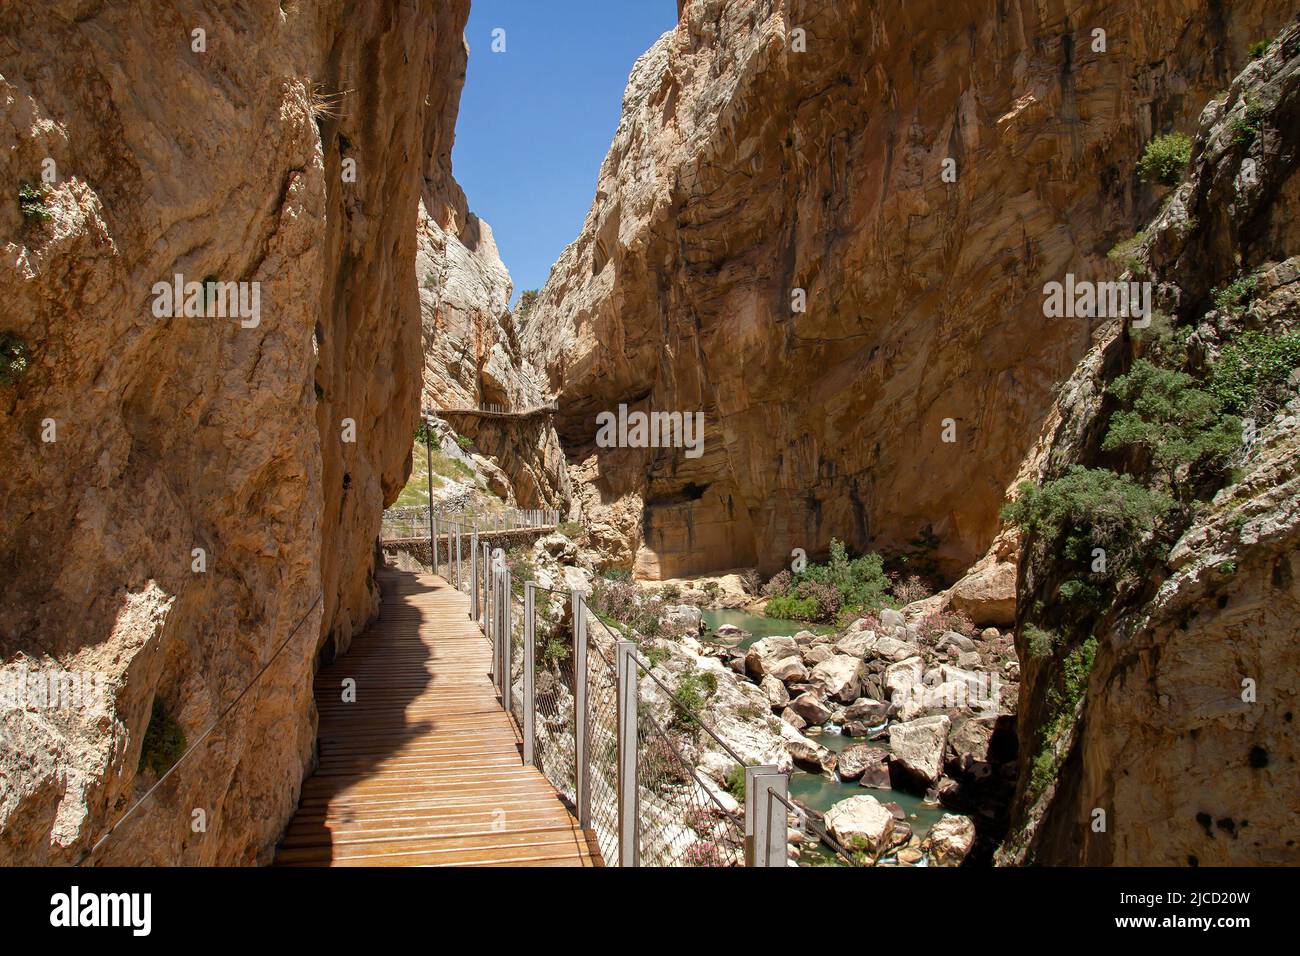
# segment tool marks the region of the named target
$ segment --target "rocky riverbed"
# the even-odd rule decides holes
[[[678,696],[684,687],[707,686],[697,703],[700,718],[747,764],[773,764],[792,773],[792,792],[810,812],[811,821],[791,819],[792,860],[818,864],[834,857],[813,846],[818,824],[863,864],[952,865],[987,854],[1001,834],[1016,775],[1013,721],[1020,673],[1011,636],[993,628],[977,629],[962,614],[929,612],[926,604],[864,616],[845,626],[751,639],[742,631],[721,642],[696,604],[673,602],[650,590],[597,577],[591,569],[564,563],[582,556],[570,540],[557,533],[535,543],[528,558],[535,579],[562,587],[590,587],[596,610],[622,609],[611,618],[640,622],[627,631],[639,641],[655,676]],[[681,752],[689,755],[700,784],[736,814],[736,760],[705,732],[682,730],[676,722]],[[667,715],[674,706],[664,693],[658,703]]]

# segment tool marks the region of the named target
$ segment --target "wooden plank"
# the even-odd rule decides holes
[[[379,619],[354,641],[349,654],[320,670],[313,683],[319,718],[319,759],[317,769],[303,786],[299,807],[277,850],[277,866],[602,866],[594,838],[581,828],[546,778],[534,767],[522,765],[518,728],[501,707],[489,675],[493,651],[477,625],[468,619],[468,598],[439,577],[385,568],[378,575],[383,598]],[[356,701],[343,701],[344,680],[355,681]]]

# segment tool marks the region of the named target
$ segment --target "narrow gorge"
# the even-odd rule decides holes
[[[142,18],[132,4],[58,0],[0,8],[0,130],[4,130],[0,345],[0,576],[0,865],[270,865],[321,761],[314,679],[377,620],[393,620],[384,574],[450,576],[464,526],[466,574],[488,574],[478,530],[520,528],[491,566],[537,585],[541,693],[574,710],[575,591],[591,602],[591,631],[641,648],[648,703],[709,814],[660,805],[652,863],[729,866],[745,854],[727,834],[744,815],[746,766],[790,773],[792,863],[933,866],[1294,866],[1300,681],[1300,236],[1300,20],[1291,2],[1170,0],[1153,9],[1121,0],[881,3],[877,0],[677,0],[678,22],[634,63],[586,219],[541,288],[519,297],[494,231],[459,184],[451,161],[470,56],[470,0],[252,0],[214,6],[182,0]],[[537,727],[537,745],[563,749],[573,730],[553,715]],[[212,319],[225,284],[257,294]],[[665,427],[637,436],[625,424],[638,414]]]

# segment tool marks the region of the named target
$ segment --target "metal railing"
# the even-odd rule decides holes
[[[593,831],[606,864],[624,866],[786,866],[788,856],[788,775],[771,766],[748,766],[699,714],[689,709],[641,657],[636,643],[592,613],[583,593],[546,587],[535,581],[514,582],[503,551],[477,545],[471,605],[493,647],[493,679],[504,708],[513,715],[520,729],[524,761],[537,767],[571,806],[582,827]],[[696,768],[691,756],[702,736],[744,768],[746,789],[743,809]]]
[[[512,509],[500,512],[487,512],[477,513],[464,511],[446,512],[434,509],[431,516],[428,506],[418,506],[388,509],[384,512],[381,523],[381,541],[399,541],[444,538],[454,529],[459,528],[466,534],[474,530],[487,534],[555,527],[561,522],[559,512],[553,509]]]

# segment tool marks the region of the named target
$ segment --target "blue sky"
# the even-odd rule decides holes
[[[473,0],[465,35],[471,50],[453,154],[454,173],[467,194],[471,209],[491,225],[517,294],[543,285],[555,260],[580,230],[595,193],[597,175],[618,124],[623,91],[633,62],[677,22],[676,0]],[[505,53],[493,53],[493,30],[505,30]]]

